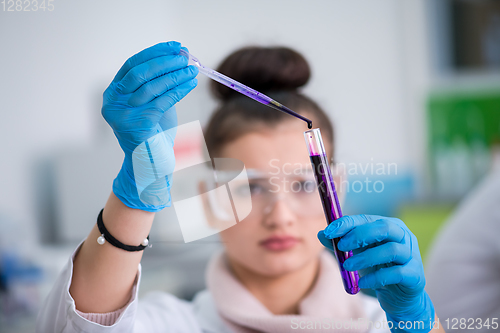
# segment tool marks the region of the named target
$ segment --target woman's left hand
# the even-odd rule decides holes
[[[388,320],[393,322],[394,327],[407,325],[403,331],[412,332],[427,332],[431,330],[434,319],[434,307],[428,295],[424,290],[425,280],[423,266],[416,238],[402,221],[398,219],[371,215],[355,215],[353,216],[346,216],[334,221],[323,230],[318,233],[318,238],[324,246],[333,251],[332,238],[340,238],[337,248],[341,251],[353,251],[353,256],[344,262],[344,269],[351,271],[359,271],[360,276],[359,287],[374,289],[380,304],[386,313]]]

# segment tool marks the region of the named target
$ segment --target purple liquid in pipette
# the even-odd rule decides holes
[[[282,104],[259,92],[247,86],[240,84],[240,86],[231,83],[230,86],[224,82],[220,81],[219,82],[233,89],[234,90],[239,92],[246,96],[251,98],[265,105],[293,116],[306,122],[310,130],[312,127],[312,121],[288,108]],[[217,74],[222,76],[220,73],[216,72]]]
[[[261,93],[237,81],[203,65],[202,65],[198,59],[184,50],[181,49],[180,54],[186,56],[190,62],[199,68],[200,72],[206,75],[212,79],[261,103],[275,109],[293,116],[306,122],[310,130],[312,127],[312,121],[288,108],[280,103]]]
[[[327,155],[310,155],[311,162],[313,166],[318,186],[318,189],[324,210],[325,215],[328,224],[343,216],[338,198],[328,163]],[[359,275],[357,271],[348,271],[344,269],[343,264],[346,260],[352,256],[352,251],[345,252],[338,250],[337,245],[340,238],[335,238],[332,240],[335,254],[338,261],[343,282],[346,292],[353,295],[359,292],[360,289],[358,285],[359,279]],[[328,184],[331,184],[331,189],[328,188]]]

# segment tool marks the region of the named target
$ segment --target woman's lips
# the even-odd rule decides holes
[[[260,242],[260,245],[267,249],[267,250],[274,251],[283,251],[291,248],[295,246],[299,241],[299,239],[294,237],[288,236],[275,236],[268,238]]]

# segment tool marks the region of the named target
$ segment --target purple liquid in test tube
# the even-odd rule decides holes
[[[319,129],[313,129],[304,132],[305,139],[316,180],[326,219],[328,224],[343,216],[337,195],[328,160],[323,144],[321,134]],[[348,271],[343,268],[343,262],[353,255],[352,251],[346,252],[338,250],[337,245],[339,237],[332,240],[334,250],[339,266],[344,286],[346,292],[353,295],[358,293],[360,289],[358,285],[359,275],[357,271]]]

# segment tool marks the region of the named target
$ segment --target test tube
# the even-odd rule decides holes
[[[319,129],[313,129],[304,132],[305,139],[316,180],[319,194],[323,207],[325,216],[328,224],[343,216],[333,180],[329,162],[325,151],[320,131]],[[346,252],[338,250],[337,245],[340,238],[334,238],[332,241],[335,255],[338,262],[345,290],[349,294],[357,294],[360,290],[358,285],[359,275],[357,271],[348,271],[344,269],[343,264],[347,259],[353,255],[352,251]]]

